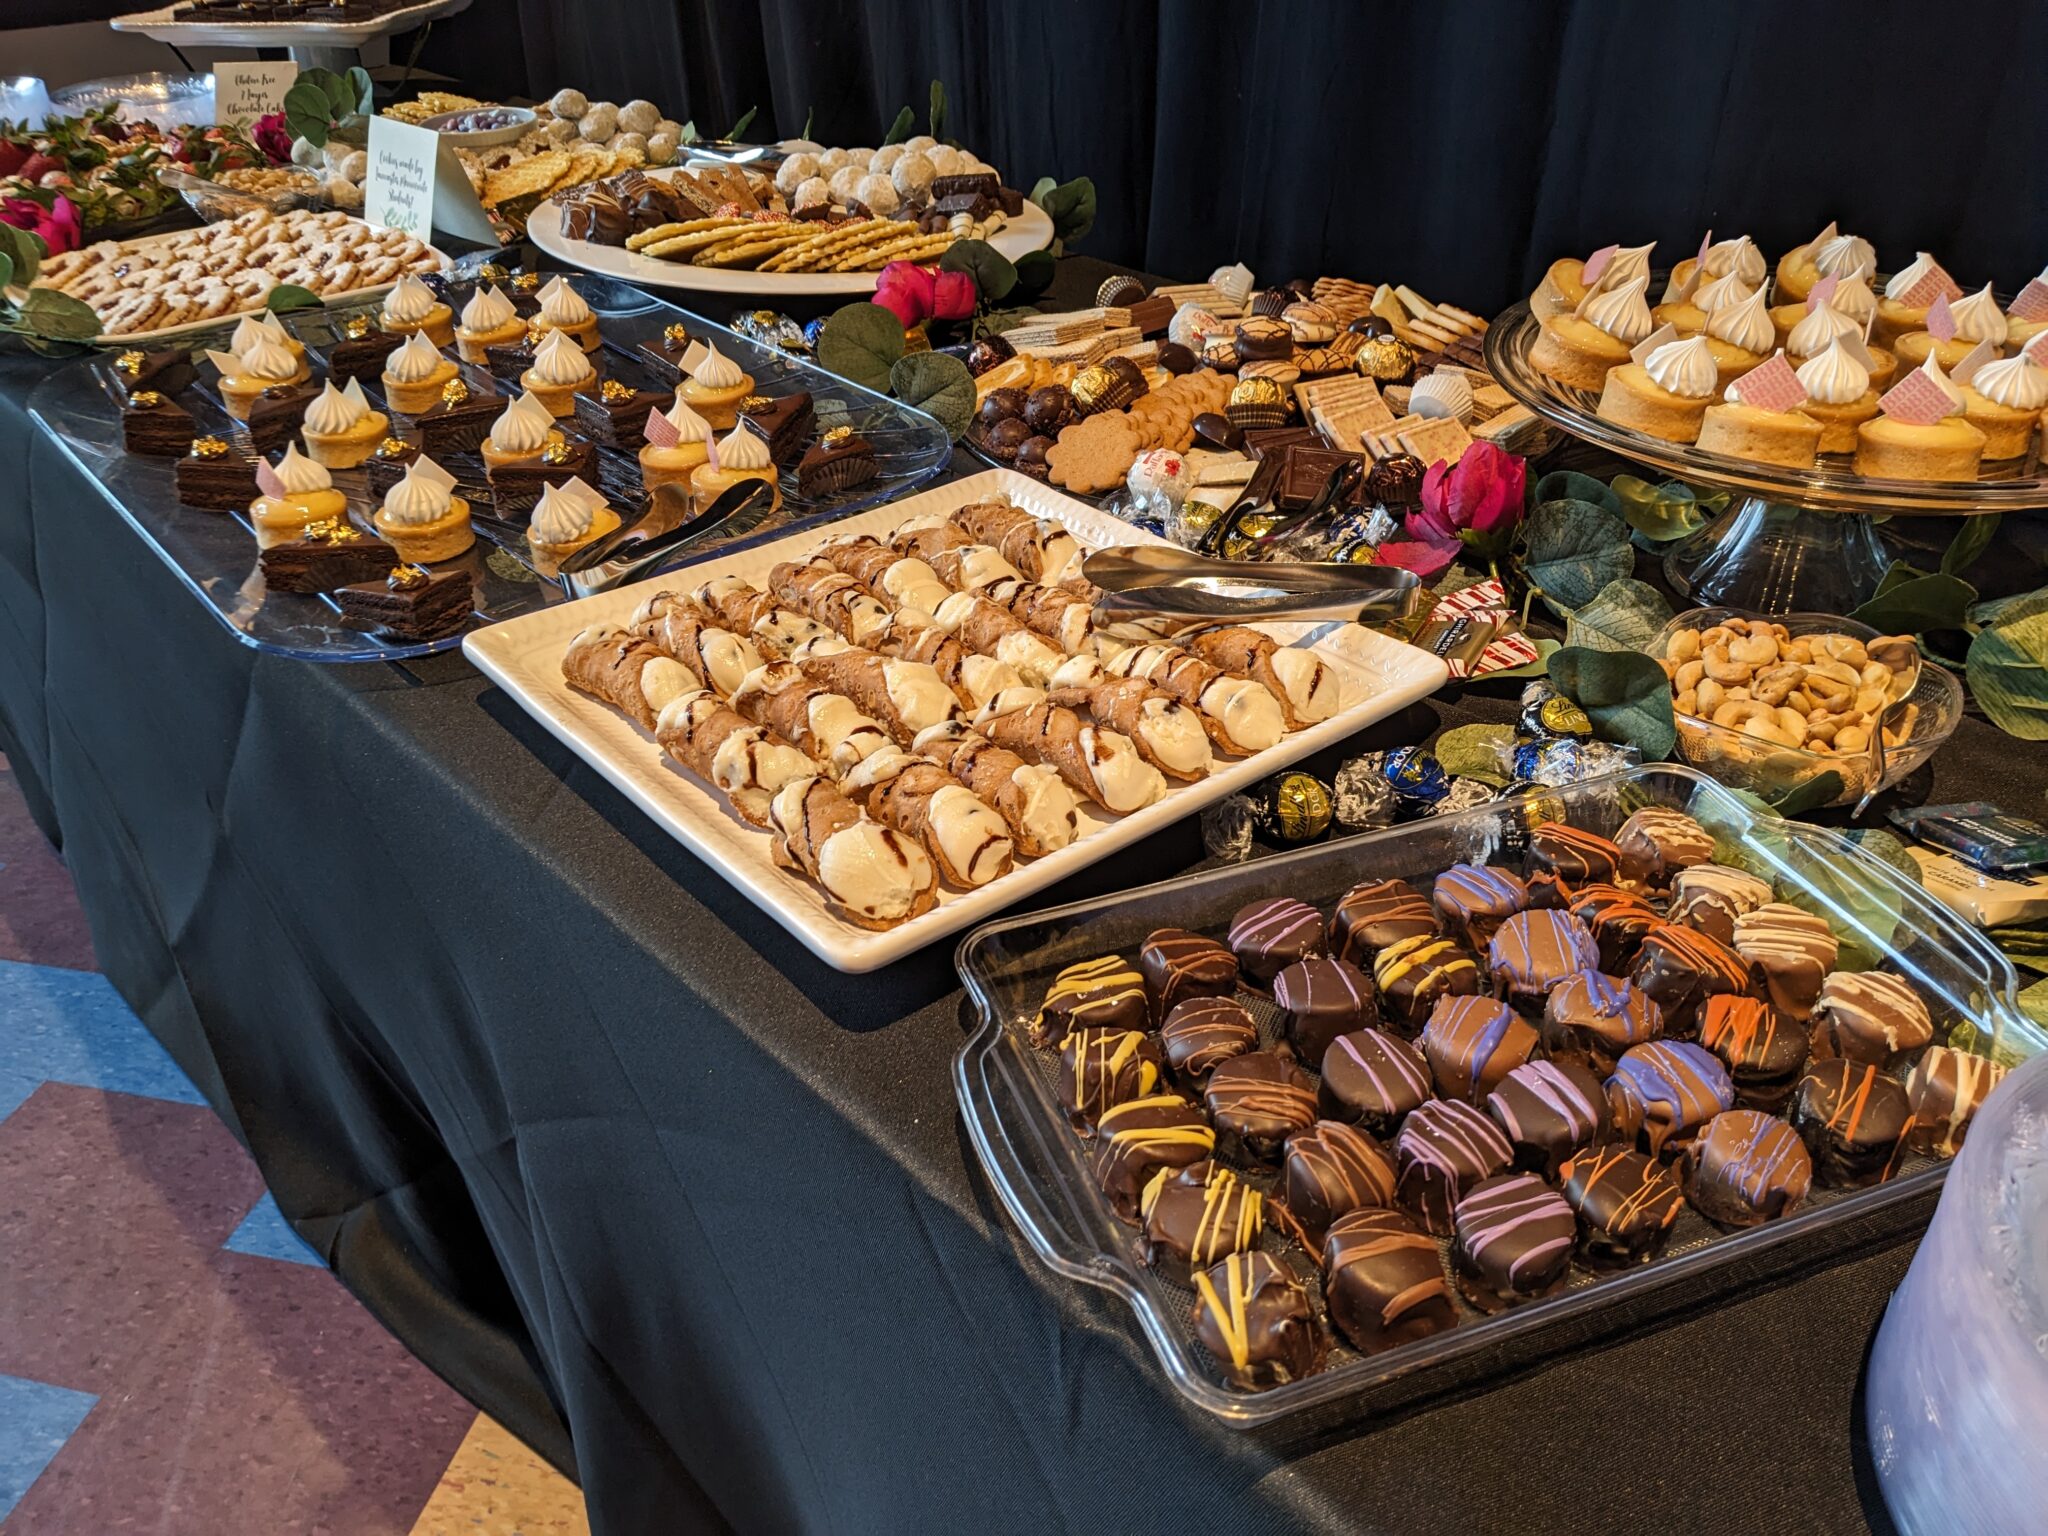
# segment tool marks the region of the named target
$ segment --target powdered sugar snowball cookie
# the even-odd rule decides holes
[[[778,167],[775,179],[776,190],[786,196],[792,196],[801,185],[819,174],[820,159],[816,154],[806,152],[792,155]]]
[[[903,146],[907,152],[915,152],[922,153],[927,152],[938,145],[936,139],[929,135],[918,135],[905,140]]]
[[[1222,321],[1212,312],[1193,302],[1181,304],[1170,319],[1168,329],[1169,340],[1200,353],[1209,338],[1223,330]]]
[[[645,136],[655,132],[661,120],[661,113],[653,103],[644,99],[634,99],[618,110],[617,123],[621,130]]]
[[[646,145],[646,154],[649,164],[656,166],[665,166],[674,162],[679,145],[675,137],[663,133],[656,133],[648,137]]]
[[[577,120],[573,118],[559,117],[549,122],[544,126],[543,133],[550,142],[557,144],[566,144],[580,138]]]
[[[1463,420],[1473,411],[1473,393],[1469,382],[1460,374],[1438,371],[1417,380],[1411,388],[1409,409],[1412,414],[1426,417]]]
[[[904,146],[898,144],[884,146],[874,151],[868,162],[871,173],[886,174],[891,171],[895,163],[905,152]]]
[[[558,119],[579,120],[587,111],[590,105],[585,93],[573,88],[563,88],[555,93],[548,102],[548,108]]]
[[[828,183],[823,176],[812,176],[800,184],[790,198],[791,211],[797,211],[832,202],[831,191]]]
[[[940,177],[959,174],[961,166],[967,157],[949,146],[941,144],[925,152],[933,167],[935,175]]]
[[[599,102],[591,105],[578,121],[579,135],[586,140],[600,145],[618,131],[618,107],[610,102]]]
[[[833,201],[842,203],[849,202],[857,196],[859,186],[868,173],[858,165],[846,164],[831,172],[828,184]]]
[[[829,178],[841,169],[852,163],[852,158],[848,151],[843,148],[834,147],[825,151],[817,157],[819,173]]]
[[[856,196],[876,217],[888,217],[896,212],[900,203],[898,196],[888,177],[871,173],[861,178],[856,189]]]
[[[935,175],[931,160],[922,152],[913,151],[906,147],[906,152],[895,164],[890,174],[895,189],[905,199],[915,198],[927,192]]]
[[[663,117],[658,121],[653,132],[660,134],[666,134],[680,144],[684,136],[683,130],[684,126],[680,121],[667,117]]]
[[[1142,501],[1164,496],[1176,508],[1184,502],[1194,483],[1194,473],[1183,455],[1171,449],[1152,449],[1140,454],[1133,463],[1127,478],[1127,487],[1132,495]]]
[[[629,131],[616,134],[605,146],[608,150],[619,153],[631,152],[646,156],[648,140],[642,133]]]

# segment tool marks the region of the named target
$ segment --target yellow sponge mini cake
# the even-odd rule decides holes
[[[1629,361],[1631,349],[1649,336],[1655,327],[1645,298],[1649,278],[1642,274],[1615,288],[1589,294],[1576,313],[1554,315],[1540,321],[1540,332],[1530,351],[1530,365],[1567,386],[1599,391],[1609,370]]]
[[[1604,418],[1666,440],[1689,443],[1698,437],[1705,411],[1721,388],[1717,366],[1704,336],[1648,343],[1636,349],[1641,360],[1622,364],[1606,374],[1597,413]]]
[[[1822,432],[1821,424],[1799,408],[1806,402],[1804,392],[1782,351],[1726,387],[1723,401],[1707,407],[1696,445],[1703,450],[1748,460],[1794,468],[1808,468],[1814,464]]]
[[[1919,369],[1906,374],[1882,399],[1880,414],[1857,427],[1856,472],[1875,477],[1935,481],[1975,480],[1986,443],[1985,434],[1964,418],[1964,391],[1945,375],[1931,354]]]

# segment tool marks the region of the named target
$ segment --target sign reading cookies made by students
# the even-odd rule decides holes
[[[367,150],[369,166],[365,187],[365,216],[369,223],[402,230],[422,240],[431,239],[441,137],[436,131],[379,115],[370,118]]]
[[[215,96],[215,120],[219,122],[250,121],[283,109],[285,94],[296,81],[300,66],[294,61],[222,60],[214,64]]]

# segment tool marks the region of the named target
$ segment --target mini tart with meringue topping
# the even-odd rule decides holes
[[[1797,366],[1797,377],[1808,398],[1799,410],[1822,426],[1819,451],[1823,453],[1851,452],[1857,445],[1857,427],[1879,414],[1879,396],[1871,384],[1870,375],[1839,336],[1821,354]]]
[[[1908,332],[1897,339],[1895,350],[1902,365],[1918,368],[1931,352],[1944,370],[1954,370],[1979,342],[1988,341],[1996,348],[2003,348],[2009,341],[2010,323],[1997,304],[1991,287],[1988,283],[1984,288],[1957,301],[1950,307],[1956,333],[1948,340],[1938,340],[1929,331]]]
[[[306,527],[318,521],[346,519],[346,498],[333,484],[325,468],[299,452],[296,444],[291,444],[274,468],[282,494],[257,496],[248,509],[259,550],[300,538]]]
[[[453,332],[458,353],[464,361],[480,365],[486,362],[486,348],[510,344],[526,334],[526,322],[518,314],[511,299],[495,285],[480,285],[465,305]]]
[[[677,397],[686,403],[714,429],[729,430],[736,424],[738,404],[754,392],[754,379],[711,344],[696,369],[682,380],[677,389]]]
[[[1857,473],[1877,477],[1930,481],[1963,481],[1976,479],[1985,446],[1985,434],[1964,417],[1965,395],[1931,356],[1917,371],[1933,381],[1948,400],[1948,414],[1931,423],[1916,423],[1881,414],[1858,426],[1855,465]]]
[[[1696,266],[1704,266],[1702,286],[1711,281],[1730,276],[1737,277],[1745,293],[1760,288],[1770,271],[1762,253],[1747,235],[1741,235],[1709,245],[1703,264],[1691,256],[1681,260],[1671,269],[1669,291],[1680,291]],[[1702,306],[1710,314],[1712,306]]]
[[[583,298],[559,274],[540,289],[538,295],[539,310],[529,324],[536,331],[559,330],[574,337],[587,353],[596,351],[602,345],[597,318]]]
[[[2048,319],[2023,319],[2008,312],[2007,319],[2008,335],[2007,344],[2010,349],[2016,352],[2022,349],[2037,335],[2048,328]],[[2048,284],[2048,268],[2044,268],[2043,273],[2035,280]]]
[[[662,416],[676,431],[677,441],[663,447],[650,440],[637,452],[644,488],[650,491],[662,484],[689,485],[694,471],[708,461],[713,433],[708,423],[679,397]]]
[[[550,447],[566,441],[564,434],[553,427],[553,417],[544,404],[530,393],[523,393],[508,404],[484,439],[479,450],[488,470],[516,464],[540,463]]]
[[[1831,275],[1845,279],[1857,273],[1867,276],[1877,270],[1874,246],[1860,237],[1841,233],[1831,223],[1816,239],[1786,252],[1777,264],[1775,291],[1782,301],[1803,301],[1822,277]]]
[[[260,334],[244,350],[236,354],[208,353],[220,371],[218,391],[228,415],[245,422],[256,399],[267,389],[301,383],[310,376],[310,367],[267,334]]]
[[[1698,438],[1704,414],[1720,388],[1717,368],[1704,336],[1669,342],[1650,352],[1642,364],[1631,362],[1617,366],[1606,374],[1598,407],[1598,415],[1664,440],[1689,443]]]
[[[561,564],[577,551],[620,528],[621,519],[600,494],[579,478],[573,477],[562,483],[545,486],[529,520],[527,542],[538,573],[551,578],[559,574]]]
[[[432,291],[415,275],[408,273],[402,276],[386,296],[378,317],[380,328],[388,334],[407,336],[421,332],[438,348],[454,344],[454,314],[450,305],[435,298]]]
[[[782,499],[776,470],[764,439],[744,425],[736,426],[715,444],[715,459],[701,464],[690,473],[689,481],[696,509],[701,511],[708,508],[724,491],[744,480],[758,480],[769,484],[774,490],[770,511],[780,508]]]
[[[575,394],[597,375],[576,338],[563,332],[551,332],[544,335],[535,353],[533,362],[520,376],[521,388],[536,397],[552,416],[559,419],[573,414]]]
[[[1671,324],[1681,337],[1700,333],[1706,329],[1709,317],[1721,309],[1744,302],[1756,291],[1734,272],[1705,280],[1688,299],[1669,298],[1652,310],[1653,321],[1656,325]],[[1673,285],[1673,293],[1683,291],[1679,285]]]
[[[452,493],[453,479],[429,458],[422,458],[409,465],[405,476],[389,492],[371,520],[378,534],[394,546],[403,562],[423,565],[454,558],[473,546],[475,538],[468,501]]]
[[[1616,288],[1602,290],[1585,301],[1580,313],[1551,316],[1539,321],[1539,334],[1530,351],[1530,366],[1566,385],[1588,390],[1600,389],[1609,370],[1628,362],[1631,348],[1648,337],[1654,327],[1645,299],[1648,277],[1638,276]]]
[[[1720,387],[1725,390],[1726,386],[1767,359],[1774,349],[1775,332],[1770,320],[1761,290],[1756,290],[1737,302],[1723,305],[1708,312],[1703,334],[1718,371]]]
[[[1963,386],[1964,418],[1985,435],[1984,460],[2005,461],[2024,456],[2048,406],[2048,371],[2022,355],[1988,362]]]
[[[1906,305],[1899,296],[1910,291],[1928,271],[1939,266],[1930,252],[1919,251],[1913,262],[1892,276],[1879,299],[1872,335],[1873,344],[1889,347],[1905,334],[1925,329],[1929,305]]]
[[[386,359],[382,379],[386,402],[395,410],[411,416],[430,409],[440,401],[443,387],[459,373],[456,363],[442,356],[422,331],[409,336],[404,344]]]
[[[1529,301],[1531,311],[1540,320],[1547,317],[1573,314],[1585,299],[1589,289],[1584,280],[1584,259],[1567,257],[1554,261]],[[1655,246],[1653,242],[1646,246],[1617,249],[1600,276],[1598,286],[1603,289],[1615,287],[1639,275],[1647,277],[1649,255]]]
[[[359,381],[351,379],[343,390],[336,391],[331,379],[323,385],[322,394],[309,405],[302,420],[301,433],[309,456],[328,468],[353,468],[365,463],[387,432],[391,423],[387,414],[372,409],[364,398]]]
[[[1814,465],[1824,428],[1803,410],[1773,411],[1730,399],[1710,405],[1704,414],[1696,445],[1703,450],[1751,461],[1806,469]]]

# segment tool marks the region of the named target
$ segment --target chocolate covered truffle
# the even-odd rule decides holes
[[[1407,1116],[1396,1139],[1397,1198],[1429,1231],[1443,1235],[1451,1231],[1452,1210],[1460,1197],[1476,1183],[1511,1166],[1514,1151],[1499,1128],[1483,1111],[1461,1101],[1432,1099]]]
[[[1135,1031],[1084,1028],[1071,1032],[1062,1045],[1058,1084],[1061,1100],[1075,1129],[1090,1135],[1102,1114],[1115,1105],[1151,1094],[1160,1082],[1164,1063],[1157,1043],[1148,1036]]]
[[[1354,1211],[1333,1221],[1323,1244],[1324,1294],[1332,1323],[1348,1342],[1365,1354],[1375,1354],[1455,1327],[1459,1317],[1443,1272],[1437,1243],[1400,1211],[1367,1208]]]
[[[1239,910],[1229,926],[1227,943],[1247,981],[1267,986],[1279,972],[1295,962],[1324,952],[1324,923],[1319,911],[1287,896],[1256,901]]]
[[[1161,1038],[1166,1060],[1177,1080],[1196,1092],[1203,1090],[1213,1069],[1222,1062],[1257,1048],[1258,1038],[1256,1023],[1242,1004],[1230,997],[1197,997],[1178,1003],[1162,1025]]]
[[[1925,1003],[1909,984],[1890,972],[1870,971],[1857,973],[1837,972],[1826,976],[1816,997],[1810,1043],[1815,1060],[1838,1058],[1884,1066],[1895,1054],[1919,1049],[1932,1039],[1932,1022]]]
[[[1142,977],[1119,956],[1109,955],[1071,965],[1058,972],[1028,1030],[1033,1045],[1046,1046],[1061,1044],[1074,1028],[1089,1027],[1119,1030],[1144,1030],[1149,1022],[1147,1002]]]
[[[1495,1312],[1516,1303],[1552,1294],[1564,1285],[1577,1232],[1576,1218],[1562,1197],[1533,1174],[1515,1174],[1484,1180],[1458,1202],[1454,1216],[1453,1269],[1463,1294],[1482,1311]]]
[[[1485,1108],[1506,1135],[1513,1149],[1517,1168],[1555,1178],[1561,1165],[1578,1151],[1605,1143],[1612,1134],[1612,1113],[1599,1078],[1580,1064],[1535,1060],[1515,1067],[1487,1097]]]
[[[1177,1168],[1161,1168],[1144,1187],[1139,1204],[1147,1262],[1178,1276],[1185,1266],[1208,1267],[1231,1253],[1246,1251],[1258,1244],[1264,1226],[1262,1194],[1220,1163],[1204,1161]]]
[[[1714,854],[1714,839],[1693,817],[1670,808],[1652,806],[1635,810],[1618,831],[1614,840],[1622,855],[1624,878],[1657,889],[1667,889],[1676,871],[1711,861]]]
[[[1579,1062],[1604,1078],[1628,1048],[1661,1036],[1663,1015],[1631,981],[1596,970],[1585,970],[1569,977],[1547,994],[1540,1033],[1543,1050],[1554,1059]]]
[[[1789,1020],[1768,1002],[1749,996],[1721,995],[1710,998],[1702,1011],[1700,1042],[1726,1065],[1735,1089],[1736,1106],[1776,1113],[1782,1109],[1808,1059],[1808,1041],[1804,1028]]]
[[[1789,1213],[1803,1201],[1812,1183],[1813,1170],[1807,1149],[1798,1134],[1782,1120],[1759,1110],[1734,1109],[1715,1116],[1683,1155],[1682,1177],[1686,1193],[1700,1213],[1721,1227],[1751,1228]]]
[[[1238,989],[1238,964],[1228,949],[1213,939],[1179,929],[1167,928],[1152,932],[1140,950],[1139,966],[1150,994],[1153,1020],[1162,1021],[1180,1001],[1196,996],[1229,996]]]
[[[1822,917],[1790,904],[1770,902],[1738,917],[1734,925],[1732,946],[1750,966],[1754,988],[1769,998],[1776,1009],[1794,1020],[1809,1018],[1823,980],[1836,963],[1840,947],[1829,924]]]
[[[1135,1224],[1142,1191],[1159,1169],[1185,1166],[1211,1157],[1215,1133],[1198,1107],[1176,1094],[1167,1093],[1131,1100],[1108,1109],[1098,1121],[1095,1169],[1098,1182],[1119,1218]]]
[[[1507,870],[1492,866],[1456,865],[1436,877],[1431,898],[1447,932],[1462,939],[1471,949],[1482,953],[1503,921],[1528,906],[1528,889],[1522,880]]]
[[[1841,1059],[1814,1062],[1795,1087],[1789,1112],[1791,1122],[1810,1153],[1819,1182],[1829,1187],[1863,1187],[1890,1179],[1903,1152],[1910,1110],[1905,1087],[1871,1064]]]
[[[1328,1348],[1305,1288],[1267,1253],[1255,1251],[1235,1254],[1193,1276],[1196,1295],[1193,1312],[1194,1331],[1205,1348],[1223,1364],[1231,1381],[1246,1388],[1263,1388],[1303,1379],[1320,1368]]]
[[[1576,890],[1567,910],[1585,924],[1594,937],[1600,956],[1599,969],[1611,975],[1623,975],[1632,967],[1643,939],[1663,921],[1653,908],[1640,897],[1615,885],[1595,884]]]
[[[1734,1089],[1726,1070],[1715,1056],[1698,1045],[1668,1041],[1656,1041],[1628,1049],[1605,1085],[1619,1138],[1654,1156],[1667,1159],[1674,1157],[1709,1119],[1734,1105]]]
[[[1275,1224],[1286,1230],[1312,1252],[1319,1248],[1330,1222],[1355,1208],[1393,1204],[1396,1177],[1390,1158],[1371,1137],[1351,1125],[1333,1121],[1321,1121],[1289,1138],[1281,1180],[1271,1212]]]
[[[1419,1031],[1440,999],[1449,996],[1468,996],[1478,994],[1481,976],[1477,959],[1455,940],[1439,935],[1424,935],[1400,941],[1379,953],[1374,962],[1373,978],[1384,1020],[1396,1029],[1412,1036]]]
[[[1354,1123],[1380,1139],[1393,1136],[1405,1116],[1430,1097],[1431,1084],[1427,1065],[1415,1045],[1380,1030],[1363,1030],[1341,1035],[1327,1048],[1320,1065],[1318,1105],[1322,1117]]]
[[[1559,1169],[1563,1197],[1579,1222],[1578,1258],[1589,1270],[1617,1269],[1646,1261],[1660,1250],[1684,1203],[1679,1178],[1661,1162],[1632,1149],[1611,1145],[1579,1152]]]
[[[1524,869],[1529,876],[1550,875],[1568,898],[1586,884],[1610,884],[1618,878],[1622,854],[1617,844],[1593,832],[1564,823],[1546,823],[1531,831]]]
[[[1667,919],[1705,934],[1725,945],[1732,943],[1736,919],[1771,902],[1773,892],[1770,884],[1744,871],[1714,864],[1703,864],[1682,870],[1673,879]]]
[[[1246,1157],[1267,1162],[1277,1159],[1287,1138],[1315,1123],[1316,1092],[1312,1080],[1291,1060],[1271,1050],[1241,1054],[1215,1066],[1204,1094],[1207,1106],[1225,1150],[1240,1150]]]
[[[1645,936],[1630,978],[1660,1009],[1666,1034],[1677,1039],[1691,1039],[1698,1034],[1698,1011],[1709,997],[1722,993],[1746,994],[1749,987],[1748,965],[1732,949],[1703,933],[1668,922]]]
[[[1273,997],[1283,1014],[1286,1037],[1298,1060],[1312,1067],[1318,1066],[1330,1045],[1340,1034],[1378,1024],[1378,1014],[1371,978],[1348,962],[1315,956],[1288,966],[1273,979]]]
[[[1969,1123],[1984,1100],[2005,1076],[2008,1069],[1981,1056],[1944,1046],[1931,1046],[1914,1065],[1904,1084],[1913,1119],[1908,1142],[1915,1150],[1952,1157],[1963,1145]]]
[[[1529,1059],[1538,1044],[1537,1032],[1498,999],[1475,996],[1448,996],[1438,1001],[1418,1041],[1440,1096],[1476,1105],[1514,1068]]]
[[[1532,1015],[1541,1014],[1550,990],[1571,975],[1596,968],[1600,960],[1597,946],[1586,926],[1567,912],[1553,909],[1516,913],[1504,920],[1488,945],[1488,968],[1495,990],[1509,1005]]]
[[[1329,953],[1359,966],[1370,966],[1381,951],[1406,939],[1439,934],[1442,926],[1429,902],[1409,882],[1391,879],[1354,885],[1338,902],[1328,924]]]

